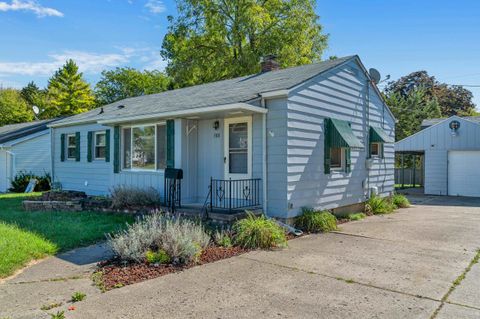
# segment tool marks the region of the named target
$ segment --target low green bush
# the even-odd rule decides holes
[[[223,230],[216,230],[213,237],[214,238],[214,242],[219,246],[227,248],[229,248],[233,246],[232,241],[232,236],[230,232]]]
[[[86,294],[81,292],[77,292],[79,291],[75,292],[74,292],[71,297],[71,302],[78,302],[82,301],[86,298]]]
[[[51,318],[52,319],[65,319],[65,313],[64,311],[60,311],[54,314],[50,314]]]
[[[348,219],[352,221],[364,219],[367,216],[363,213],[353,213],[355,214],[350,214],[348,215]]]
[[[407,208],[410,206],[410,202],[409,201],[404,195],[400,194],[394,194],[392,197],[392,203],[398,208]]]
[[[315,210],[311,208],[304,207],[302,210],[302,214],[296,218],[295,222],[295,226],[300,229],[307,232],[328,232],[337,229],[336,217],[327,211],[323,211]]]
[[[163,250],[171,259],[172,263],[179,264],[183,264],[197,261],[202,252],[208,245],[210,241],[210,235],[206,233],[203,225],[187,219],[157,212],[152,214],[145,216],[125,229],[113,235],[107,235],[107,242],[117,257],[121,260],[127,262],[142,262],[146,260],[146,255],[148,251],[156,251]]]
[[[395,208],[393,204],[390,199],[377,196],[373,196],[366,202],[365,207],[365,211],[368,215],[368,213],[375,214],[387,214],[392,212]]]
[[[277,224],[274,220],[267,219],[264,215],[257,217],[250,212],[247,212],[247,217],[236,222],[233,226],[233,231],[235,234],[234,239],[234,243],[239,246],[246,248],[257,248],[268,249],[276,247],[285,247],[287,243],[286,235],[284,229]]]
[[[160,193],[156,189],[152,188],[146,188],[146,189],[134,187],[126,186],[118,186],[114,187],[111,193],[112,203],[112,207],[118,209],[123,209],[143,207],[159,207],[161,204]]]
[[[156,252],[150,250],[146,252],[145,258],[146,256],[146,261],[151,264],[167,264],[171,262],[171,258],[170,257],[164,250],[161,249]]]
[[[31,179],[36,179],[37,181],[34,191],[41,192],[50,190],[51,186],[51,178],[50,174],[46,173],[42,176],[36,175],[30,172],[21,171],[15,176],[11,183],[11,187],[9,189],[10,192],[19,193],[23,193],[26,189]]]

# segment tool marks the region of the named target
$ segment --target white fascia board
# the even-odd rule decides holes
[[[273,91],[270,91],[261,93],[260,96],[263,98],[268,99],[273,98],[288,97],[289,91],[290,90],[277,90]]]
[[[268,112],[267,109],[245,103],[232,103],[234,104],[221,105],[205,107],[176,111],[143,115],[133,116],[114,119],[100,120],[97,123],[106,125],[111,124],[146,120],[164,118],[164,119],[175,118],[190,115],[198,115],[222,111],[242,110],[250,112],[264,114]]]
[[[90,124],[95,124],[98,122],[94,120],[80,120],[75,122],[59,123],[53,123],[46,126],[49,128],[54,128],[65,127]]]

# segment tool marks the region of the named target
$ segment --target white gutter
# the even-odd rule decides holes
[[[268,110],[260,107],[251,105],[246,103],[232,103],[234,104],[221,105],[206,107],[202,107],[191,109],[151,114],[125,117],[113,119],[99,120],[98,123],[101,124],[113,124],[125,122],[148,120],[152,119],[165,118],[171,118],[184,116],[189,115],[199,115],[211,113],[216,112],[239,110],[239,109],[244,111],[264,114],[268,112]]]

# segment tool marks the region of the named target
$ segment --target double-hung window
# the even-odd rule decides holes
[[[94,158],[97,160],[105,160],[106,154],[106,132],[104,131],[94,132]]]
[[[370,148],[370,156],[373,157],[383,157],[382,154],[382,145],[379,143],[371,143]]]
[[[123,128],[122,135],[122,157],[123,169],[140,170],[153,170],[164,169],[166,166],[166,128],[165,124],[147,124],[149,125],[144,125],[128,127]]]
[[[340,147],[334,147],[330,148],[330,157],[331,155],[330,162],[330,167],[332,170],[336,170],[343,171],[345,168],[345,149]]]
[[[75,160],[77,156],[76,151],[77,153],[77,144],[76,135],[74,134],[68,134],[67,137],[67,158]]]

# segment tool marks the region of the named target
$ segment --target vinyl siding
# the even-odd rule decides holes
[[[394,120],[379,97],[371,86],[367,89],[366,78],[358,65],[353,61],[345,65],[334,69],[315,78],[292,91],[289,96],[286,125],[287,155],[286,161],[287,181],[287,201],[292,208],[286,213],[287,217],[295,217],[304,205],[321,209],[330,209],[366,201],[367,189],[375,186],[383,196],[393,191],[394,183],[394,145],[385,145],[385,159],[374,159],[370,170],[366,169],[366,160],[368,149],[368,125],[382,127],[390,136],[394,136]],[[324,174],[324,118],[334,118],[350,122],[353,131],[366,148],[351,150],[352,173],[334,172],[328,175]],[[363,182],[368,183],[368,188],[363,188]],[[367,114],[367,92],[369,99]]]
[[[448,191],[448,151],[458,150],[456,151],[480,150],[480,124],[457,117],[453,117],[425,129],[407,138],[396,143],[395,148],[396,151],[424,151],[425,157],[425,181],[424,190],[425,194],[443,195],[447,195]],[[455,136],[452,133],[449,125],[452,120],[458,120],[461,124]]]
[[[31,172],[36,175],[42,176],[51,171],[51,152],[50,154],[51,143],[50,134],[48,133],[26,140],[11,147],[10,151],[15,154],[15,168],[16,174],[22,171]]]
[[[93,124],[89,125],[83,125],[57,128],[53,129],[53,144],[54,180],[61,183],[63,189],[82,191],[92,195],[105,195],[109,193],[113,184],[113,128],[106,127],[98,124]],[[94,160],[90,162],[87,161],[88,138],[87,136],[89,131],[102,131],[100,130],[112,129],[111,134],[111,141],[110,145],[111,159],[109,163],[104,160]],[[61,161],[61,134],[74,134],[80,131],[80,162],[66,158],[64,162]]]
[[[287,209],[287,129],[286,125],[287,113],[287,99],[283,98],[266,100],[266,105],[268,109],[267,118],[267,210],[267,214],[270,216],[285,218]]]
[[[197,121],[198,128],[197,139],[197,143],[196,147],[198,151],[196,156],[192,154],[190,157],[190,166],[192,169],[192,176],[196,176],[197,198],[197,202],[203,203],[208,194],[210,178],[221,179],[225,179],[224,146],[224,120],[220,118]],[[252,116],[252,178],[262,178],[262,116],[256,114]],[[213,127],[216,120],[219,120],[220,126],[217,131]],[[190,145],[194,145],[193,138]],[[193,172],[196,167],[197,173]]]
[[[8,147],[7,150],[0,150],[0,192],[6,192],[10,188],[11,179],[15,177],[18,173],[23,172],[32,173],[39,176],[43,176],[51,171],[50,134],[47,132],[38,133],[32,136],[9,142],[8,144],[13,146]],[[13,155],[8,154],[7,151],[12,153]]]

